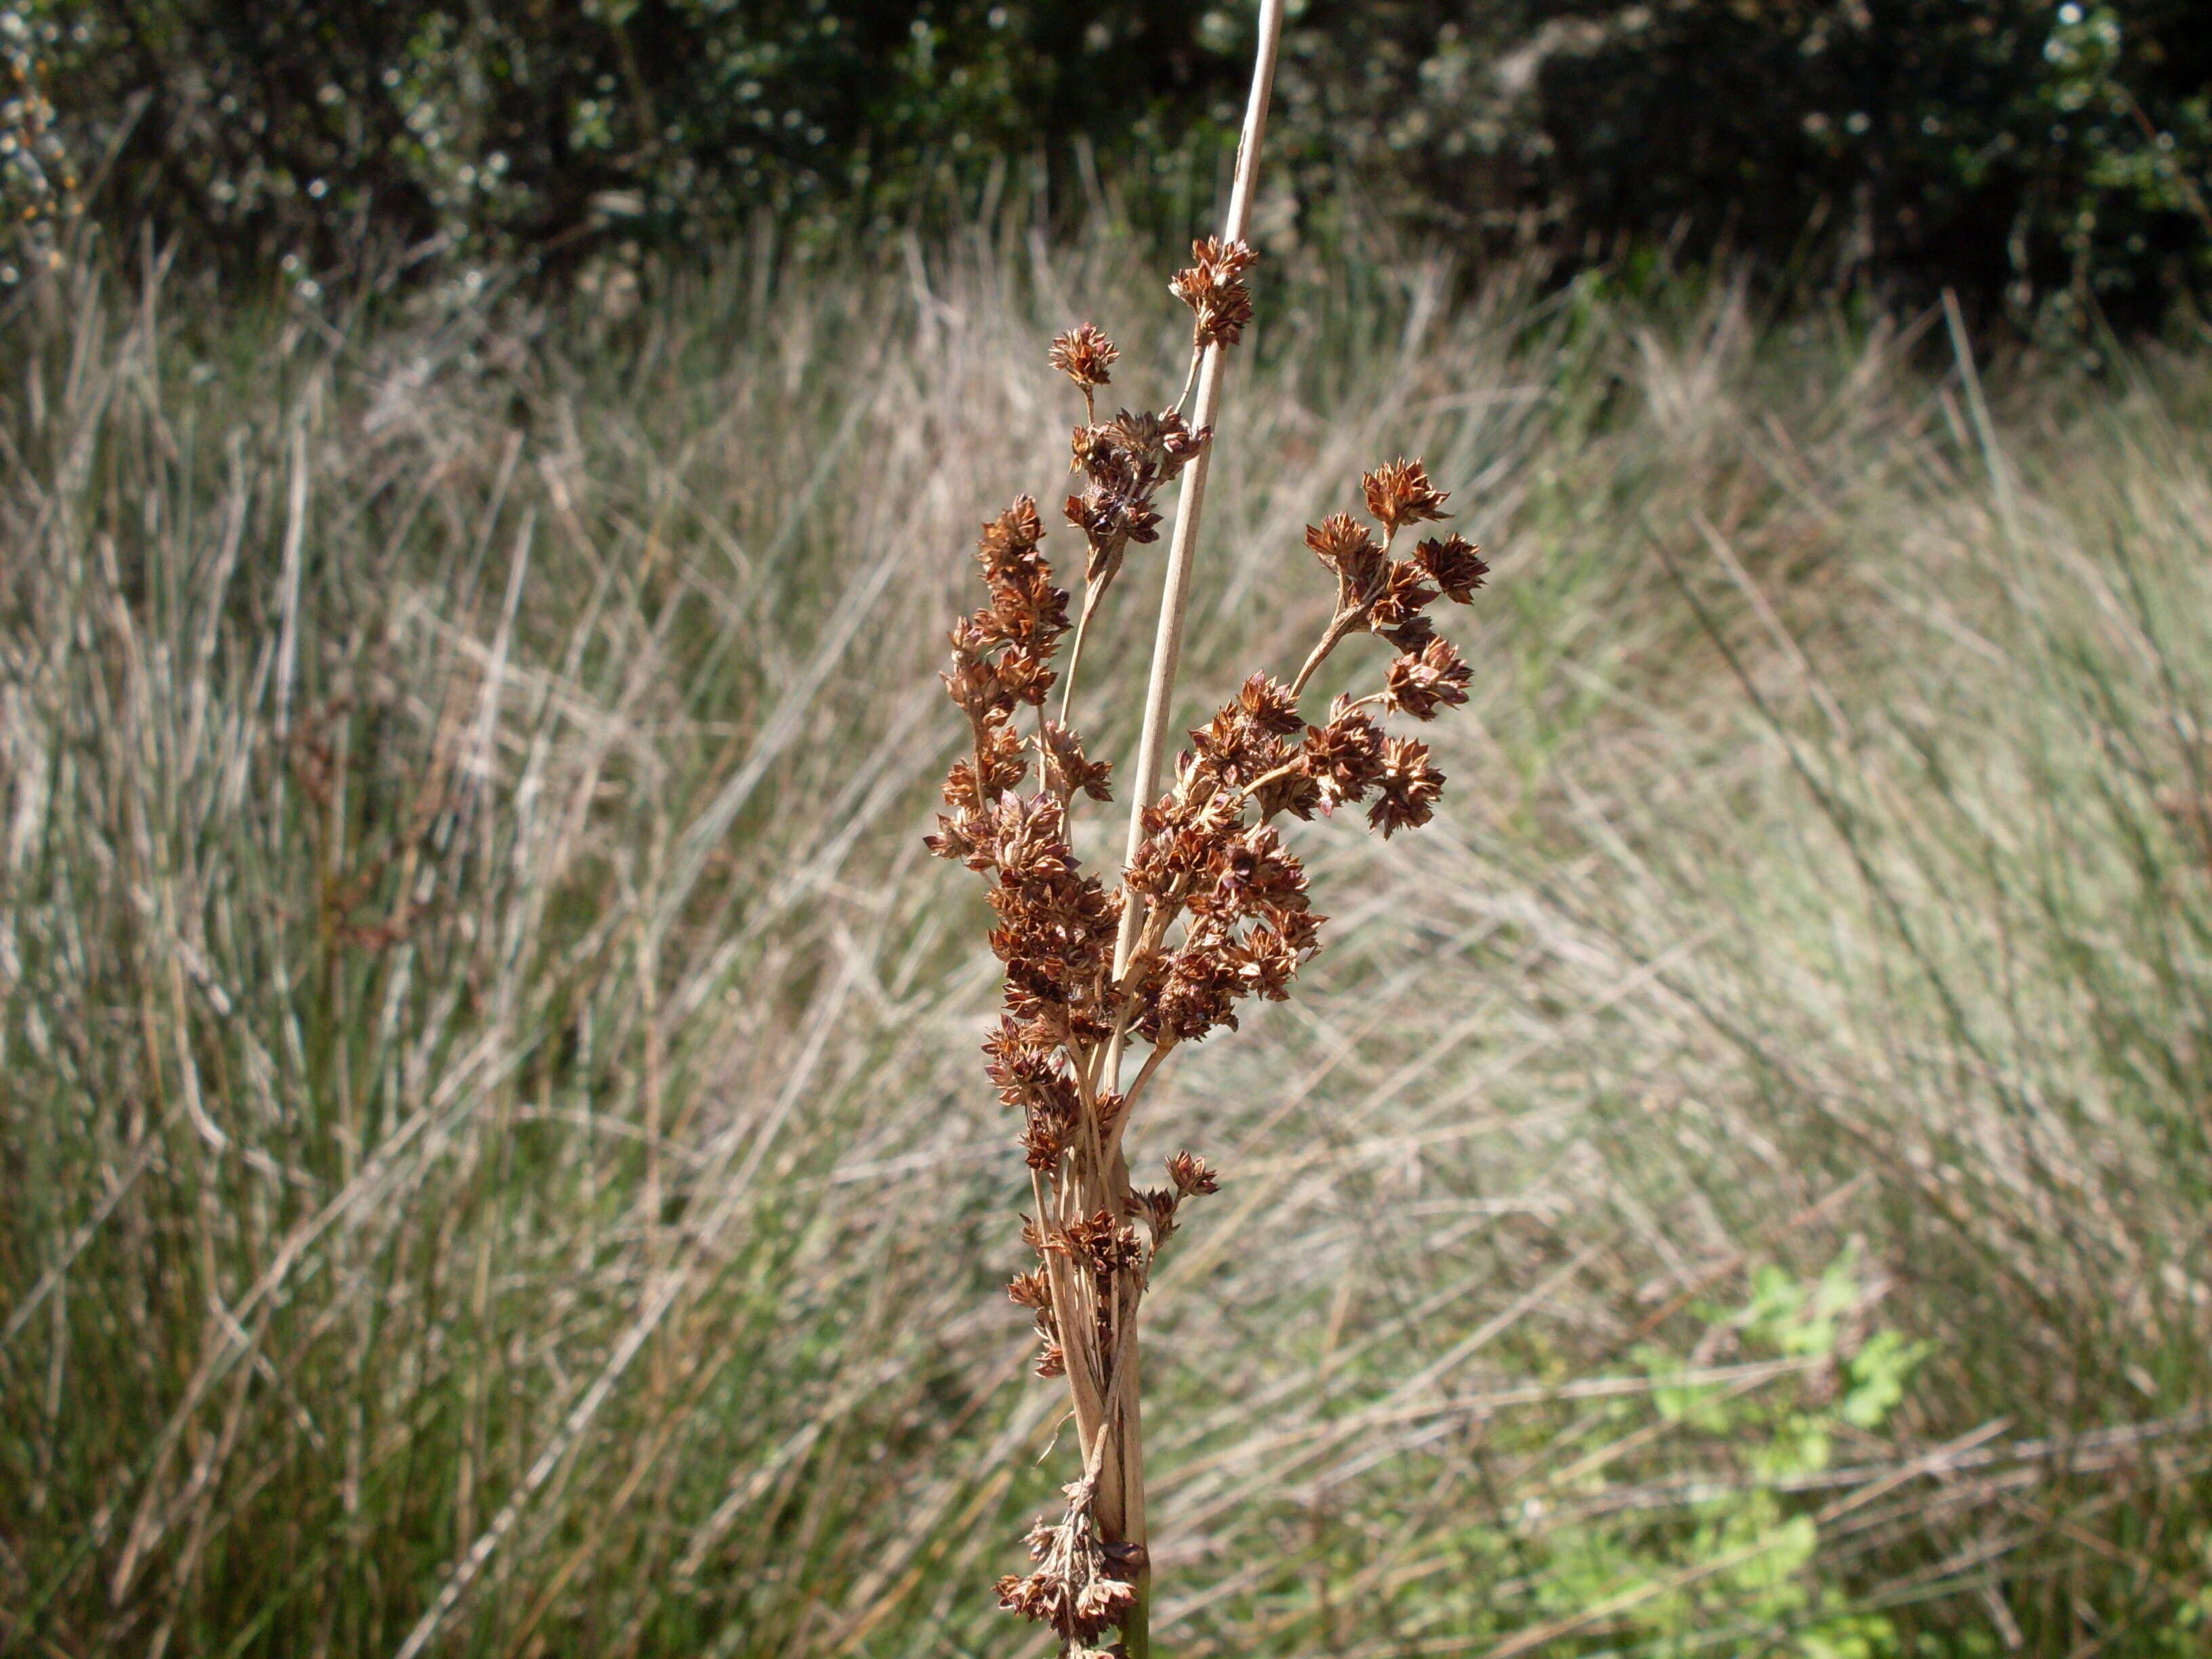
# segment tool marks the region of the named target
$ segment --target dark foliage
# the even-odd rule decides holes
[[[370,230],[410,245],[478,246],[554,258],[610,237],[662,244],[706,240],[750,216],[860,198],[878,210],[902,210],[940,177],[1044,150],[1066,167],[1071,137],[1173,149],[1243,68],[1237,58],[1199,49],[1185,0],[1119,0],[1079,8],[1008,0],[489,0],[465,7],[431,0],[116,0],[90,15],[64,0],[22,0],[8,9],[43,40],[46,80],[86,150],[114,149],[118,160],[96,207],[105,217],[199,231],[208,252],[255,263],[285,255],[327,259]]]
[[[2199,0],[1693,0],[1631,4],[1600,0],[1316,0],[1299,37],[1299,132],[1309,175],[1352,171],[1368,197],[1387,191],[1401,215],[1463,231],[1539,234],[1567,252],[1672,241],[1695,258],[1725,250],[1751,254],[1771,273],[1825,289],[1866,280],[1922,298],[1946,286],[2023,322],[2097,306],[2123,322],[2149,322],[2185,291],[2205,294],[2212,238],[2212,33]],[[1363,40],[1362,72],[1343,72],[1342,42]]]
[[[1064,216],[1095,208],[1102,176],[1122,210],[1166,231],[1208,210],[1235,113],[1253,0],[1103,0],[1079,7],[1030,0],[8,0],[24,76],[45,88],[104,223],[188,233],[199,257],[251,268],[289,254],[317,264],[371,240],[563,263],[598,247],[705,245],[751,216],[855,212],[895,225],[1021,187]],[[1573,259],[1668,244],[1688,257],[1749,255],[1772,279],[1816,292],[1859,285],[1917,298],[1946,287],[2022,325],[2102,313],[2125,325],[2149,325],[2212,285],[2212,37],[2197,0],[1313,0],[1295,10],[1273,141],[1289,163],[1262,227],[1326,240],[1380,217],[1492,250],[1534,240]],[[45,176],[16,166],[4,174],[13,218]]]

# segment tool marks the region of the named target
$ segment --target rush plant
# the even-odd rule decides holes
[[[1129,1655],[1148,1651],[1146,1537],[1139,1421],[1138,1315],[1153,1265],[1189,1199],[1215,1192],[1218,1177],[1203,1158],[1180,1150],[1165,1158],[1164,1186],[1138,1187],[1130,1176],[1127,1130],[1169,1055],[1237,1022],[1237,1006],[1252,997],[1279,1001],[1321,945],[1322,922],[1281,823],[1358,807],[1385,837],[1429,821],[1445,781],[1422,741],[1385,731],[1378,715],[1425,722],[1465,699],[1469,667],[1428,615],[1439,599],[1469,604],[1488,570],[1476,547],[1455,533],[1401,543],[1449,514],[1420,460],[1395,459],[1362,478],[1368,524],[1341,512],[1307,528],[1305,543],[1336,585],[1330,619],[1288,682],[1257,672],[1190,737],[1164,791],[1158,773],[1222,365],[1254,313],[1246,277],[1257,257],[1242,238],[1278,15],[1268,8],[1227,235],[1200,241],[1169,287],[1194,313],[1191,369],[1171,408],[1098,417],[1117,348],[1090,323],[1057,337],[1049,361],[1082,392],[1085,418],[1073,429],[1073,467],[1085,480],[1063,510],[1086,544],[1079,616],[1042,550],[1046,525],[1034,499],[1023,496],[985,526],[976,550],[988,603],[953,627],[947,690],[971,726],[972,747],[950,770],[933,852],[984,875],[997,921],[989,944],[1005,967],[1004,1011],[984,1046],[987,1075],[1019,1115],[1033,1207],[1022,1232],[1038,1260],[1008,1290],[1036,1318],[1040,1377],[1065,1378],[1082,1460],[1062,1510],[1030,1531],[1031,1571],[1000,1582],[1003,1605],[1057,1632],[1064,1655],[1090,1654],[1117,1627]],[[1182,481],[1151,679],[1125,861],[1111,885],[1086,871],[1073,846],[1078,805],[1111,799],[1110,768],[1069,722],[1082,641],[1132,548],[1158,540],[1158,492]],[[1391,651],[1376,690],[1335,696],[1318,720],[1305,714],[1311,683],[1337,648],[1359,635],[1379,638]]]

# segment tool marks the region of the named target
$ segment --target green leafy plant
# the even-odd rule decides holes
[[[1870,1287],[1855,1253],[1845,1252],[1809,1281],[1771,1261],[1753,1271],[1747,1300],[1734,1308],[1700,1304],[1694,1310],[1706,1324],[1696,1358],[1647,1343],[1635,1355],[1650,1384],[1648,1398],[1615,1405],[1616,1444],[1650,1440],[1695,1474],[1676,1479],[1656,1519],[1573,1518],[1571,1488],[1565,1519],[1547,1516],[1534,1537],[1541,1553],[1540,1604],[1554,1624],[1576,1631],[1598,1624],[1642,1652],[1677,1656],[1703,1650],[1722,1627],[1745,1632],[1741,1650],[1803,1659],[1881,1659],[1895,1651],[1893,1625],[1881,1614],[1856,1611],[1834,1587],[1820,1585],[1808,1572],[1820,1546],[1820,1521],[1808,1499],[1835,1462],[1839,1439],[1872,1447],[1931,1347],[1892,1329],[1870,1326]],[[1603,1500],[1607,1488],[1593,1464],[1583,1496]],[[1717,1368],[1710,1356],[1733,1348],[1737,1364]]]

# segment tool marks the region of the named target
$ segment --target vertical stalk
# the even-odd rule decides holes
[[[1133,861],[1144,838],[1142,811],[1159,793],[1188,604],[1189,578],[1202,513],[1212,446],[1208,443],[1184,471],[1170,546],[1130,806],[1124,868]],[[1146,1542],[1137,1367],[1139,1363],[1133,1297],[1115,1368],[1130,1372],[1118,1406],[1103,1429],[1121,1472],[1115,1504],[1100,1517],[1108,1534],[1142,1549]],[[1232,243],[1246,238],[1284,16],[1284,0],[1261,0],[1255,64],[1223,239]],[[1213,425],[1226,364],[1226,349],[1216,341],[1203,351],[1189,422],[1194,429]],[[1122,1629],[1128,1659],[1150,1659],[1149,1627],[1151,1573],[1148,1558],[1139,1554],[1134,1603]],[[1113,969],[1117,981],[1126,974],[1138,934],[1142,908],[1126,890]],[[1111,1040],[1102,1077],[1118,1088],[1123,1039]],[[1116,1189],[1127,1189],[1126,1166],[1117,1149],[1108,1179]]]
[[[1189,465],[1183,475],[1167,562],[1131,805],[1124,865],[1133,860],[1143,839],[1141,811],[1158,793],[1187,607],[1189,574],[1202,512],[1212,447],[1210,443]],[[1245,239],[1283,18],[1284,0],[1262,0],[1254,77],[1239,146],[1224,240],[1232,242]],[[1208,344],[1202,355],[1190,424],[1194,429],[1213,425],[1226,364],[1226,350],[1218,342]],[[1115,964],[1117,977],[1126,969],[1139,919],[1136,909],[1127,909],[1122,916]]]

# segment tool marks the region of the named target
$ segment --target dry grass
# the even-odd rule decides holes
[[[1063,409],[1036,368],[1052,331],[1092,313],[1157,319],[1130,372],[1167,380],[1183,330],[1133,252],[976,241],[860,276],[752,250],[617,325],[471,304],[381,319],[215,315],[117,283],[9,327],[0,589],[0,1638],[24,1653],[956,1655],[1006,1642],[986,1586],[1050,1489],[1048,1393],[1023,1381],[1026,1322],[1000,1299],[1016,1164],[970,1046],[994,983],[964,887],[918,845],[951,742],[933,672],[977,513],[1064,466]],[[1316,631],[1328,597],[1277,570],[1376,453],[1421,453],[1501,566],[1475,640],[1476,697],[1437,747],[1459,793],[1452,819],[1384,851],[1340,823],[1308,842],[1317,890],[1356,896],[1297,1000],[1189,1054],[1153,1104],[1159,1137],[1235,1169],[1154,1286],[1152,1510],[1162,1645],[1179,1653],[2185,1653],[2205,1607],[2211,917],[2205,731],[2212,474],[2201,362],[2132,362],[2104,384],[1980,392],[1932,319],[1917,333],[1760,331],[1724,293],[1620,302],[1587,285],[1537,306],[1506,282],[1462,307],[1412,266],[1279,290],[1230,394],[1184,679],[1191,714]],[[1149,617],[1090,640],[1078,717],[1121,753]]]

